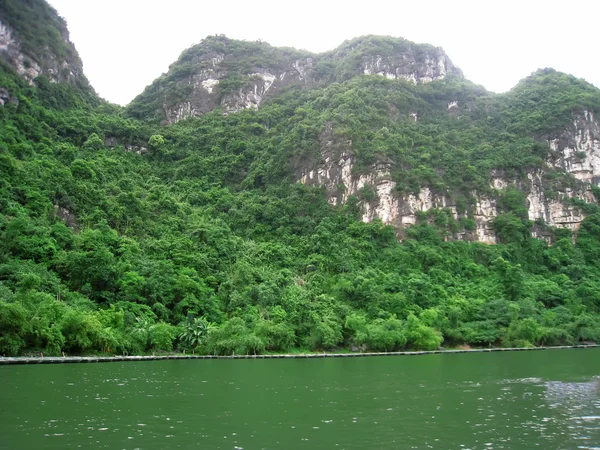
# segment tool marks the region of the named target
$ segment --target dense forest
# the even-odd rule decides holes
[[[219,109],[163,127],[149,114],[150,91],[126,109],[100,100],[87,84],[52,83],[42,74],[30,86],[6,63],[0,64],[0,87],[11,95],[0,108],[0,355],[45,354],[143,354],[149,352],[193,351],[210,354],[249,354],[303,351],[431,349],[459,346],[523,346],[571,344],[600,340],[600,208],[592,202],[578,204],[588,215],[576,232],[528,220],[525,194],[517,188],[529,171],[544,168],[548,189],[577,188],[581,183],[568,173],[546,167],[549,136],[568,125],[580,111],[600,111],[600,91],[581,80],[546,68],[531,75],[506,94],[494,95],[458,76],[418,85],[374,75],[340,76],[347,61],[342,59],[320,67],[323,81],[308,89],[290,87],[259,107],[224,115]],[[362,172],[384,157],[394,161],[392,173],[399,193],[417,192],[425,186],[437,191],[452,192],[465,215],[457,221],[446,209],[432,209],[419,215],[417,223],[401,231],[378,220],[362,222],[360,203],[376,194],[367,188],[338,206],[328,203],[323,187],[298,184],[298,168],[320,158],[320,135],[332,122],[338,142],[349,142]],[[492,224],[499,244],[491,245],[455,238],[462,231],[472,229],[473,192],[489,192],[492,169],[517,182],[497,195],[500,212]],[[27,1],[14,26],[30,52],[65,51],[55,33],[48,31],[49,41],[30,31],[36,17],[57,14],[43,2]],[[447,112],[449,100],[467,105],[459,118]],[[1,20],[11,22],[11,1],[0,1]],[[245,42],[227,40],[232,51],[244,55]],[[532,229],[543,229],[547,240],[532,237]],[[394,38],[376,38],[394,48]],[[419,121],[412,120],[408,112],[419,110]]]

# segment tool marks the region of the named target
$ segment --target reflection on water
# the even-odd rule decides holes
[[[577,443],[577,448],[584,449],[600,449],[600,378],[594,377],[590,381],[576,382],[570,382],[550,381],[546,383],[545,400],[554,413],[552,417],[543,418],[544,422],[555,422],[572,441]]]
[[[39,448],[53,449],[82,448],[160,449],[167,448],[253,449],[402,449],[406,448],[461,449],[600,449],[600,349],[596,350],[497,354],[435,355],[419,357],[252,361],[173,361],[76,365],[0,367],[0,449]]]

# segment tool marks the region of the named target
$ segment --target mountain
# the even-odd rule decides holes
[[[188,117],[198,116],[218,108],[225,113],[235,112],[248,108],[257,108],[270,98],[291,87],[311,88],[344,81],[362,74],[378,74],[390,79],[405,79],[415,84],[426,83],[452,75],[462,77],[461,71],[454,66],[442,49],[397,38],[388,38],[377,36],[367,36],[346,42],[333,51],[318,55],[289,48],[275,48],[264,42],[235,41],[224,36],[212,36],[185,51],[171,67],[128,106],[130,116],[141,119],[158,118],[164,123],[174,123]]]
[[[342,348],[381,350],[437,348],[441,345],[523,346],[569,344],[600,340],[600,190],[600,91],[584,81],[548,68],[532,73],[506,94],[493,94],[467,80],[441,49],[392,37],[363,36],[322,55],[212,35],[183,53],[176,62],[125,109],[102,101],[88,84],[62,18],[42,0],[1,0],[0,129],[0,354],[47,353],[137,353],[183,349],[222,354]]]
[[[539,72],[525,80],[508,95],[495,96],[468,82],[441,49],[392,37],[367,36],[346,42],[331,52],[315,55],[290,49],[278,49],[262,42],[243,42],[216,35],[185,51],[171,67],[127,107],[127,114],[134,118],[159,121],[164,125],[215,111],[226,114],[265,107],[268,112],[276,98],[289,92],[302,96],[304,104],[315,112],[304,117],[310,128],[319,130],[312,145],[315,154],[294,165],[295,182],[313,186],[324,186],[331,205],[346,203],[350,197],[359,197],[363,221],[380,220],[395,227],[401,237],[406,227],[416,223],[418,214],[444,209],[453,223],[447,237],[495,243],[498,239],[492,223],[502,211],[498,206],[504,191],[516,189],[525,195],[526,218],[537,223],[533,233],[551,241],[553,233],[546,230],[547,226],[576,230],[586,216],[578,202],[596,202],[589,183],[600,173],[598,123],[592,109],[577,103],[579,95],[587,95],[591,106],[596,91],[592,86],[549,70]],[[338,108],[348,108],[349,93],[364,97],[353,105],[355,110],[351,119],[339,114]],[[505,154],[500,158],[477,150],[483,144]],[[577,85],[582,90],[572,98],[562,98]],[[522,114],[525,107],[528,116],[515,121],[510,114]],[[541,118],[540,123],[527,123],[536,113]],[[549,146],[551,151],[540,151],[539,146]],[[426,178],[416,175],[434,170]],[[541,101],[541,89],[548,100]],[[506,134],[514,126],[522,128]]]

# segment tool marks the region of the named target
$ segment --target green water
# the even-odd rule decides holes
[[[0,366],[0,449],[56,449],[79,448],[140,449],[184,448],[189,449],[488,449],[571,449],[600,447],[600,349],[388,357],[278,360],[182,360],[116,363],[10,366]]]

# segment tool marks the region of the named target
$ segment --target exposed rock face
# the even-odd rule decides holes
[[[17,98],[10,93],[8,89],[1,87],[0,88],[0,106],[3,106],[8,103],[11,103],[18,106],[19,102]]]
[[[570,127],[563,131],[558,138],[549,140],[551,151],[551,156],[548,163],[554,167],[570,173],[578,180],[596,185],[600,185],[600,124],[592,112],[586,110],[582,114],[575,117]]]
[[[289,66],[283,70],[271,67],[255,67],[252,72],[245,74],[241,79],[242,86],[233,89],[223,88],[221,82],[229,76],[228,70],[222,64],[226,56],[222,54],[207,54],[212,66],[189,75],[186,79],[178,81],[178,85],[191,87],[190,93],[185,100],[172,105],[165,101],[162,106],[167,123],[175,123],[188,117],[197,116],[207,113],[220,106],[225,114],[246,109],[258,108],[265,99],[273,95],[282,88],[291,85],[302,85],[307,86],[313,84],[312,73],[312,58],[297,59],[289,62]],[[195,64],[203,65],[201,60]]]
[[[138,142],[138,143],[127,142],[123,142],[115,137],[108,137],[104,139],[104,145],[110,148],[116,147],[120,145],[122,146],[124,151],[129,152],[134,152],[139,155],[148,153],[148,148]]]
[[[384,76],[389,79],[405,79],[410,81],[415,84],[427,83],[436,80],[445,78],[448,73],[455,73],[459,72],[441,48],[435,48],[418,57],[413,51],[407,51],[400,54],[388,56],[377,55],[367,58],[363,63],[363,73],[368,75],[373,74]]]
[[[325,186],[329,203],[333,205],[346,203],[350,196],[356,196],[361,199],[360,203],[363,209],[362,219],[366,223],[378,218],[384,223],[392,225],[399,229],[417,223],[417,212],[424,212],[434,208],[439,209],[448,209],[454,217],[458,218],[456,204],[448,195],[435,193],[429,187],[423,187],[418,193],[400,194],[396,188],[396,182],[392,180],[390,172],[391,162],[385,161],[374,164],[366,173],[356,174],[354,170],[355,160],[351,150],[349,142],[336,145],[333,136],[332,124],[328,123],[320,138],[324,165],[299,172],[299,182],[306,185]]]
[[[422,187],[418,193],[399,193],[390,173],[391,161],[379,161],[364,173],[354,173],[355,160],[349,142],[335,144],[332,127],[329,122],[320,136],[323,165],[298,170],[298,181],[306,185],[325,186],[329,203],[333,205],[343,204],[352,196],[358,197],[363,211],[362,220],[368,222],[376,219],[393,226],[399,231],[416,223],[418,214],[433,209],[446,209],[455,219],[470,218],[476,223],[473,231],[459,233],[452,238],[472,240],[491,244],[496,242],[492,222],[499,212],[495,195],[472,192],[475,203],[466,212],[458,213],[454,197],[451,192],[440,193],[434,192],[428,187]],[[600,127],[591,114],[586,112],[574,121],[572,129],[564,131],[559,139],[550,142],[554,159],[548,165],[566,170],[582,182],[580,188],[566,188],[551,198],[545,193],[549,191],[545,185],[543,169],[528,173],[526,183],[504,178],[501,173],[490,173],[490,189],[497,192],[512,186],[521,190],[526,194],[528,217],[531,221],[543,220],[546,225],[576,231],[586,215],[568,200],[575,198],[588,202],[596,202],[588,182],[598,183],[600,172]],[[577,156],[580,151],[586,154],[585,158],[581,155]]]
[[[291,85],[302,85],[307,86],[313,83],[312,75],[313,67],[312,58],[306,58],[289,61],[289,66],[283,69],[272,67],[255,67],[252,71],[239,78],[242,85],[233,89],[223,88],[221,82],[229,77],[229,72],[224,63],[226,56],[220,53],[209,53],[193,61],[193,65],[207,67],[177,82],[178,86],[191,87],[189,96],[183,101],[171,105],[166,101],[162,104],[167,123],[175,123],[188,117],[197,116],[207,113],[220,106],[224,113],[236,112],[244,109],[258,108],[265,99],[273,95],[282,88]]]
[[[198,116],[219,108],[225,113],[260,107],[264,101],[289,86],[310,87],[321,82],[340,81],[356,75],[380,75],[390,79],[405,79],[416,84],[425,83],[444,78],[450,73],[462,77],[462,72],[454,66],[441,48],[422,46],[402,40],[396,40],[399,50],[393,54],[376,54],[365,52],[365,56],[358,58],[348,55],[370,42],[367,36],[364,41],[344,44],[339,50],[318,55],[287,49],[277,49],[262,43],[247,43],[254,54],[241,54],[235,50],[243,43],[222,37],[211,37],[183,53],[178,62],[171,66],[169,72],[154,82],[140,98],[161,99],[156,112],[164,118],[164,123],[174,123],[189,117]]]
[[[298,181],[303,184],[326,187],[329,203],[335,205],[345,203],[351,195],[360,198],[360,205],[363,209],[362,220],[368,222],[378,219],[401,230],[416,223],[418,213],[436,209],[447,209],[456,220],[462,216],[457,213],[456,203],[451,195],[435,193],[428,187],[422,187],[418,193],[402,194],[396,190],[396,183],[391,179],[389,163],[380,163],[373,165],[367,174],[353,174],[354,156],[349,152],[344,152],[336,156],[332,154],[324,154],[325,166],[302,172]],[[489,243],[496,243],[490,222],[497,216],[496,201],[482,196],[477,199],[477,205],[471,213],[476,225],[476,232],[463,235],[468,239]],[[365,197],[363,189],[369,190],[374,194],[372,199]]]
[[[33,84],[33,80],[40,75],[46,75],[51,82],[66,82],[80,85],[88,83],[83,74],[81,61],[73,45],[69,40],[69,34],[66,26],[58,31],[67,49],[66,56],[62,57],[54,54],[47,48],[38,55],[30,54],[22,50],[22,45],[18,36],[4,18],[0,17],[0,58],[14,68],[16,72],[30,84]]]
[[[78,229],[79,227],[77,220],[77,218],[74,213],[73,213],[68,209],[57,204],[54,204],[54,215],[59,218],[63,220],[67,226],[74,229]]]
[[[558,198],[548,198],[545,193],[542,173],[539,171],[528,173],[528,178],[530,182],[529,193],[527,197],[528,205],[528,215],[530,220],[534,220],[543,219],[546,224],[561,228],[567,228],[573,230],[577,230],[581,222],[585,219],[585,215],[577,208],[565,202],[567,200],[571,198],[577,198],[589,202],[595,202],[594,196],[589,189],[585,189],[574,191],[571,189],[567,189],[559,194]]]
[[[23,54],[20,50],[20,43],[14,36],[12,31],[8,25],[4,23],[0,20],[0,52],[2,59],[9,63],[17,72],[31,84],[33,84],[33,80],[42,73],[41,67],[29,57]]]

